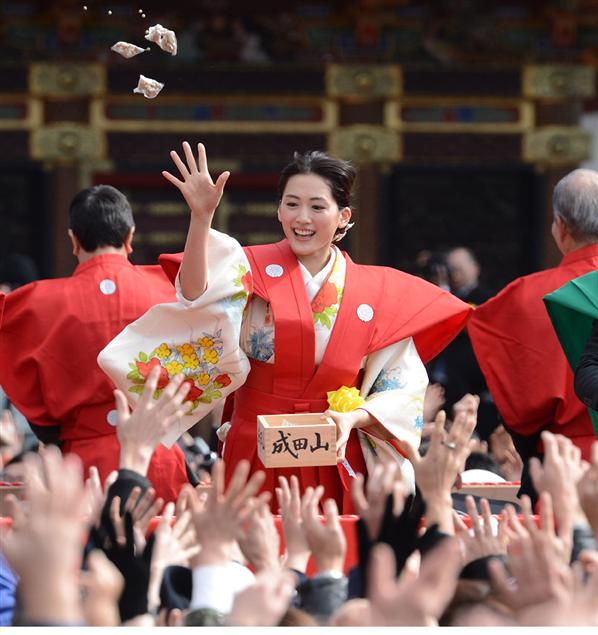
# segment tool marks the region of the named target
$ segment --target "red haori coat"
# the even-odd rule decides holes
[[[464,326],[471,312],[471,307],[437,287],[405,273],[389,268],[357,265],[344,253],[347,264],[343,297],[325,354],[319,366],[315,365],[315,338],[312,312],[297,259],[287,242],[245,248],[252,270],[254,285],[253,292],[271,305],[275,326],[274,364],[251,360],[251,371],[244,385],[235,392],[231,423],[224,449],[227,481],[239,460],[246,459],[251,463],[251,472],[265,469],[257,456],[256,437],[256,418],[258,414],[277,414],[301,412],[322,412],[328,408],[326,393],[343,385],[359,387],[361,382],[360,366],[364,356],[411,336],[423,361],[427,361],[443,349]],[[274,494],[278,475],[297,474],[302,488],[324,484],[326,497],[334,497],[343,513],[353,512],[348,490],[349,476],[342,466],[292,469],[267,469],[264,489]],[[354,471],[365,473],[366,466],[357,435],[353,431],[347,447],[346,457]],[[170,256],[159,259],[170,277],[175,278],[181,256]],[[375,312],[370,322],[359,319],[356,308],[367,303]],[[273,278],[267,275],[265,270],[270,263],[282,266],[282,276]]]
[[[132,265],[125,257],[117,254],[98,255],[78,266],[71,277],[34,282],[18,289],[6,296],[3,320],[0,330],[0,382],[9,398],[31,423],[41,426],[59,426],[63,453],[73,452],[82,458],[86,475],[90,466],[97,465],[102,479],[118,467],[120,449],[114,427],[107,422],[108,413],[115,409],[112,383],[96,364],[97,355],[122,329],[156,304],[175,300],[174,289],[161,269],[156,266],[140,267]],[[175,500],[182,485],[188,481],[183,454],[178,447],[168,450],[160,445],[154,454],[148,475],[158,494],[167,500]],[[100,283],[107,280],[116,284],[114,293],[104,293],[112,290],[112,285],[105,283],[101,292]]]
[[[573,374],[560,345],[543,302],[543,297],[573,279],[598,268],[598,243],[574,251],[566,255],[559,266],[516,279],[498,294],[476,309],[468,325],[468,331],[477,358],[501,416],[513,431],[524,436],[531,436],[543,429],[566,436],[581,449],[585,459],[589,461],[591,444],[595,439],[590,418],[586,408],[574,393]]]

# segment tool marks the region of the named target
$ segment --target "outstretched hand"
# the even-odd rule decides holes
[[[420,456],[415,446],[405,440],[399,442],[414,467],[416,483],[427,506],[426,518],[428,526],[437,522],[441,531],[453,534],[451,489],[463,469],[471,448],[471,436],[476,424],[476,416],[466,411],[459,411],[448,434],[444,429],[445,417],[444,411],[440,411],[436,418],[428,451],[424,457]]]
[[[394,462],[386,464],[377,463],[369,476],[364,490],[364,476],[358,473],[351,483],[351,496],[358,514],[365,523],[371,541],[377,541],[380,535],[388,496],[393,496],[393,515],[398,518],[403,510],[407,491],[400,479],[401,475],[399,463]]]
[[[140,487],[134,487],[125,501],[121,514],[121,498],[116,496],[110,501],[109,515],[116,532],[117,540],[118,544],[124,544],[125,534],[124,516],[127,512],[131,514],[133,521],[135,546],[138,551],[143,551],[146,544],[146,534],[152,519],[159,514],[162,509],[164,502],[162,498],[155,499],[155,489],[149,488],[142,496]]]
[[[318,505],[324,493],[324,487],[320,485],[314,489],[310,487],[306,488],[302,501],[301,513],[307,542],[316,562],[317,567],[320,572],[333,570],[338,571],[343,571],[347,549],[346,538],[341,526],[337,506],[334,499],[327,499],[324,504],[325,525],[321,521],[318,514]]]
[[[237,539],[240,550],[256,572],[265,571],[273,571],[280,567],[279,551],[280,543],[280,537],[267,501],[263,501],[255,506],[244,525],[242,534]]]
[[[305,534],[301,512],[302,498],[300,492],[299,482],[297,476],[291,475],[290,482],[283,476],[279,476],[279,486],[275,491],[280,509],[280,513],[286,548],[286,567],[305,572],[311,552],[309,548]]]
[[[581,506],[595,535],[598,540],[598,441],[594,441],[592,449],[591,463],[577,484],[578,498]]]
[[[225,486],[224,464],[220,460],[214,464],[212,472],[213,485],[208,491],[205,503],[200,500],[200,492],[189,492],[189,502],[197,537],[202,549],[194,559],[193,566],[222,564],[228,561],[238,538],[242,535],[245,521],[256,507],[269,499],[269,492],[257,494],[265,479],[265,472],[259,471],[249,475],[250,467],[248,461],[242,460],[236,466],[229,483]]]
[[[183,144],[183,149],[186,160],[186,164],[175,150],[171,151],[170,155],[180,174],[182,180],[167,171],[163,171],[162,175],[170,182],[179,189],[186,201],[192,213],[193,218],[210,221],[222,197],[225,185],[231,173],[227,171],[223,172],[217,179],[215,183],[209,173],[205,147],[202,143],[198,144],[197,151],[198,155],[196,161],[189,143],[186,140]]]
[[[85,482],[85,498],[87,502],[87,506],[86,513],[88,517],[88,522],[90,526],[97,526],[100,521],[101,512],[105,502],[107,493],[110,487],[116,480],[119,472],[115,470],[109,473],[104,482],[103,487],[102,485],[97,467],[91,466],[89,469],[89,477]]]
[[[567,561],[572,547],[572,537],[574,525],[580,522],[585,524],[585,517],[581,507],[576,486],[583,474],[585,467],[581,459],[581,451],[570,440],[561,435],[555,435],[547,431],[543,431],[541,436],[544,446],[545,456],[543,465],[536,456],[530,459],[529,470],[534,486],[539,493],[548,492],[552,498],[556,522],[559,529],[559,535],[563,537],[569,546],[569,552],[566,557]]]
[[[190,389],[189,382],[184,382],[184,375],[180,374],[174,377],[163,390],[159,398],[154,400],[153,396],[157,388],[161,368],[157,365],[149,374],[142,396],[132,412],[130,412],[126,397],[119,389],[114,391],[118,414],[117,435],[121,448],[119,467],[134,470],[145,476],[154,450],[163,437],[189,410],[191,402],[183,402]]]
[[[497,561],[491,561],[488,566],[496,596],[515,613],[520,623],[529,625],[550,624],[550,617],[553,609],[562,610],[569,604],[572,594],[572,571],[563,557],[564,547],[555,531],[551,496],[546,492],[541,494],[540,527],[536,526],[531,514],[531,504],[529,498],[525,496],[521,499],[523,522],[520,521],[512,506],[507,505],[506,512],[508,523],[506,530],[508,538],[508,574],[503,564]]]
[[[15,520],[12,530],[4,530],[0,536],[2,551],[11,567],[19,577],[20,600],[29,621],[33,623],[58,623],[81,622],[82,616],[77,590],[77,573],[80,568],[82,553],[81,545],[85,529],[84,513],[86,504],[80,458],[71,454],[63,458],[58,448],[50,446],[38,455],[28,454],[24,460],[26,489],[27,512],[12,499]]]
[[[480,500],[481,518],[476,505],[475,499],[471,496],[466,496],[466,503],[467,511],[471,520],[471,532],[461,518],[454,512],[455,533],[461,544],[464,552],[464,565],[481,558],[498,555],[506,555],[508,539],[506,534],[507,516],[503,511],[496,532],[494,531],[490,506],[487,499],[483,498]]]
[[[395,579],[396,567],[392,550],[388,545],[381,543],[374,547],[369,564],[369,580],[368,597],[370,601],[372,625],[379,626],[425,626],[438,625],[438,620],[453,597],[457,584],[461,563],[459,546],[455,539],[445,539],[420,561],[419,551],[412,554],[399,578]]]
[[[463,412],[458,413],[448,434],[444,429],[445,415],[441,410],[436,419],[429,449],[425,456],[421,457],[414,446],[403,440],[399,442],[413,465],[417,484],[420,489],[425,500],[436,495],[450,494],[451,488],[460,472],[464,469],[465,462],[470,452],[470,440],[476,423],[475,418]]]

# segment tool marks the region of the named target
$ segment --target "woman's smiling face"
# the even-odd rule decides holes
[[[352,215],[349,206],[340,210],[332,194],[331,188],[326,180],[314,173],[294,175],[288,179],[278,210],[278,218],[282,225],[284,233],[295,255],[313,274],[318,272],[327,262],[332,241],[338,228],[346,225]]]

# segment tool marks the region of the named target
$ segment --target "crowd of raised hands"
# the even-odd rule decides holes
[[[162,504],[146,477],[150,457],[162,437],[184,411],[188,385],[175,378],[156,401],[151,398],[159,377],[152,371],[140,403],[131,413],[122,394],[115,391],[119,418],[117,432],[121,445],[120,469],[102,483],[94,469],[84,481],[79,461],[51,446],[24,458],[25,500],[8,499],[13,528],[2,530],[2,553],[18,579],[17,599],[11,623],[25,625],[155,626],[214,625],[257,626],[288,625],[312,626],[553,625],[598,625],[598,442],[594,444],[591,464],[582,462],[578,449],[566,438],[544,432],[545,461],[532,461],[531,476],[540,495],[538,515],[533,515],[530,500],[524,496],[519,510],[508,504],[498,518],[492,516],[488,502],[466,498],[469,525],[453,510],[452,494],[472,447],[476,416],[475,406],[458,409],[449,428],[442,412],[436,416],[425,456],[406,443],[401,447],[413,466],[417,491],[410,493],[402,483],[397,463],[379,463],[366,480],[360,474],[353,480],[351,493],[357,512],[357,565],[347,572],[347,542],[335,501],[323,498],[323,487],[300,489],[298,479],[280,477],[276,495],[280,518],[272,516],[270,494],[259,493],[265,474],[250,471],[248,463],[240,461],[226,486],[222,462],[214,465],[209,486],[184,486],[176,503]]]

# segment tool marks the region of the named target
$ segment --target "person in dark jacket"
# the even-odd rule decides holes
[[[593,410],[598,411],[598,319],[594,319],[593,323],[591,336],[587,343],[583,354],[579,362],[575,372],[575,391],[580,400],[587,406]]]

